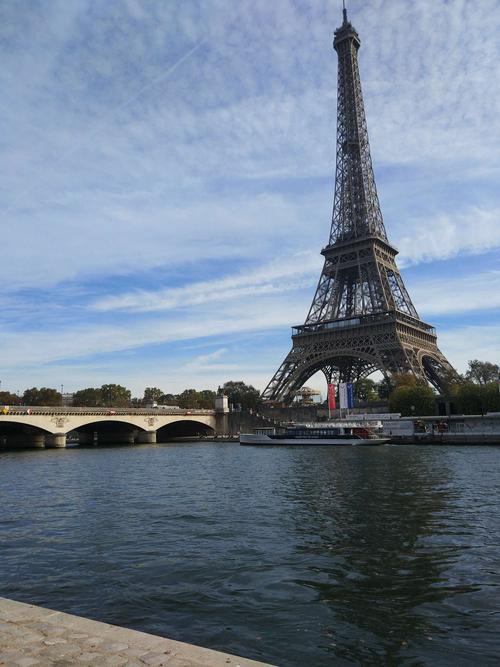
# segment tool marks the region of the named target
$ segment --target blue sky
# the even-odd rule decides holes
[[[68,390],[115,381],[130,387],[136,395],[152,384],[172,393],[187,387],[215,388],[227,379],[244,379],[262,390],[290,348],[291,327],[304,321],[322,265],[321,250],[328,238],[332,206],[336,120],[336,55],[332,48],[333,31],[341,21],[340,0],[191,0],[156,2],[149,0],[4,0],[0,5],[1,90],[0,128],[2,180],[0,194],[2,249],[1,260],[0,376],[2,387],[14,391],[35,385],[60,386]],[[400,250],[399,266],[421,317],[438,327],[439,346],[461,372],[471,357],[500,362],[500,68],[500,5],[497,0],[371,0],[348,0],[349,16],[361,36],[360,65],[376,179],[389,240]],[[324,389],[318,376],[308,384]]]

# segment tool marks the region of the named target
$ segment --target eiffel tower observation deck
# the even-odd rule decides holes
[[[333,46],[338,55],[337,137],[336,175],[332,222],[328,244],[322,251],[325,261],[313,301],[304,324],[293,328],[292,349],[262,394],[263,400],[271,402],[291,402],[295,392],[317,371],[322,371],[328,382],[355,382],[379,370],[387,377],[394,373],[411,373],[442,391],[456,372],[438,348],[435,329],[420,318],[405,286],[395,261],[398,251],[389,243],[380,207],[373,171],[357,56],[360,45],[358,33],[349,21],[344,5],[342,26],[335,31]]]

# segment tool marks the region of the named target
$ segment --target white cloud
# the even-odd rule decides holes
[[[304,305],[291,296],[277,299],[271,295],[257,302],[251,298],[216,311],[194,310],[177,318],[159,319],[129,323],[125,326],[115,325],[78,326],[57,331],[18,333],[2,332],[2,353],[4,357],[3,368],[8,369],[17,366],[41,364],[82,357],[140,348],[147,345],[272,329],[278,327],[289,327],[291,322],[304,320]]]
[[[194,374],[201,377],[218,378],[219,384],[222,377],[227,377],[227,374],[236,373],[241,373],[242,369],[241,364],[234,361],[231,363],[222,359],[225,355],[227,358],[228,348],[221,348],[209,353],[195,356],[182,366],[180,370],[190,374]]]
[[[479,254],[492,249],[500,248],[500,208],[488,209],[474,207],[459,215],[453,216],[443,214],[430,219],[413,219],[406,226],[408,231],[397,239],[397,244],[401,254],[401,265],[409,265],[451,258],[461,254]]]
[[[177,288],[168,288],[157,291],[137,291],[117,296],[107,297],[92,304],[90,308],[100,311],[122,310],[136,312],[154,312],[218,302],[228,302],[236,299],[241,300],[249,296],[257,296],[294,290],[311,284],[313,276],[319,275],[321,263],[316,253],[303,252],[245,272],[241,272],[205,282],[196,282]]]
[[[188,258],[229,256],[233,246],[228,234],[230,223],[242,236],[240,245],[250,257],[269,252],[278,233],[296,248],[309,237],[296,235],[313,221],[315,231],[321,225],[326,239],[332,189],[326,188],[311,206],[303,206],[291,192],[273,203],[263,197],[251,203],[252,194],[220,197],[210,184],[219,178],[223,190],[227,180],[307,179],[313,176],[332,177],[334,166],[335,53],[331,52],[324,20],[336,25],[340,17],[324,1],[307,7],[307,13],[286,0],[273,7],[264,2],[231,4],[222,0],[207,6],[187,2],[169,4],[119,3],[95,7],[86,2],[40,5],[37,10],[50,29],[46,40],[23,14],[10,9],[2,25],[13,43],[3,55],[4,120],[9,130],[3,165],[3,205],[15,235],[4,235],[5,252],[1,278],[9,285],[40,285],[97,275],[130,273],[132,261],[141,270]],[[496,2],[439,4],[428,1],[412,4],[380,3],[373,6],[353,3],[349,11],[362,36],[361,65],[375,160],[386,164],[447,162],[456,178],[475,161],[498,169],[499,157],[492,137],[500,136],[500,88],[487,85],[496,70],[500,50],[491,32],[484,33],[485,16],[490,26],[500,21],[500,9]],[[402,239],[402,248],[412,261],[420,261],[413,247],[429,248],[434,239]],[[170,69],[206,36],[207,41],[164,80]],[[469,236],[453,248],[484,247]],[[443,215],[438,225],[446,234],[448,221]],[[485,95],[487,86],[488,104],[477,104]],[[282,222],[288,215],[291,224],[288,231]]]
[[[455,313],[468,313],[482,310],[489,311],[493,314],[500,312],[500,270],[486,272],[474,273],[464,276],[445,277],[438,279],[420,281],[410,288],[412,298],[419,312],[425,316],[430,315],[437,315],[444,316]],[[498,345],[500,349],[500,327],[498,333]]]
[[[67,280],[87,280],[96,276],[138,274],[160,267],[185,267],[179,275],[190,276],[190,265],[209,260],[219,260],[221,266],[231,266],[239,260],[273,256],[275,245],[297,254],[300,239],[307,235],[302,220],[313,216],[317,194],[313,193],[288,202],[283,195],[236,196],[230,199],[218,199],[212,195],[201,201],[188,201],[183,205],[168,206],[162,212],[143,196],[117,202],[112,197],[104,204],[101,195],[95,196],[102,204],[100,225],[94,225],[96,211],[93,202],[82,201],[76,221],[69,223],[64,215],[56,214],[42,234],[31,232],[32,219],[28,216],[18,221],[16,234],[8,234],[2,240],[4,259],[0,266],[0,278],[6,289],[11,290],[21,287],[46,287]],[[315,247],[319,246],[326,233],[319,233],[320,224],[315,226]]]
[[[0,3],[0,83],[4,102],[0,114],[5,139],[1,157],[0,211],[4,211],[2,234],[3,366],[13,373],[60,372],[49,366],[59,360],[114,353],[171,341],[288,326],[303,320],[321,267],[320,248],[328,233],[334,167],[336,56],[331,49],[331,33],[341,14],[326,0],[307,2],[257,0],[153,3],[136,0],[96,3],[84,0],[33,1],[27,13],[19,3]],[[360,61],[374,161],[388,169],[416,167],[422,182],[403,182],[390,192],[391,231],[404,264],[411,265],[480,253],[500,247],[500,198],[491,181],[500,171],[500,87],[495,86],[500,50],[495,28],[500,24],[500,6],[496,0],[407,3],[351,0],[348,11],[363,40]],[[498,308],[498,277],[488,275],[496,292],[484,290],[485,275],[467,281],[424,282],[411,290],[417,305],[430,314]],[[206,377],[234,364],[223,356],[193,363],[185,379]],[[134,284],[152,284],[151,275],[159,268],[168,268],[173,284],[137,292]],[[87,309],[93,284],[113,285]],[[441,194],[436,184],[444,172],[457,194]],[[74,363],[75,377],[89,378],[83,366]],[[215,279],[199,279],[209,262]],[[111,371],[93,364],[96,377]],[[6,326],[7,318],[17,321],[16,331]],[[172,357],[164,361],[182,375]],[[417,209],[408,202],[411,195],[420,201]],[[312,281],[310,294],[300,288]]]

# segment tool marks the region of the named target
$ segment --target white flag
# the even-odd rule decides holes
[[[339,386],[339,399],[340,409],[347,409],[349,406],[348,401],[348,397],[347,384],[345,383],[340,383]]]

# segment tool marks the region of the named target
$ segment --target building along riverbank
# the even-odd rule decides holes
[[[410,444],[484,444],[500,445],[500,413],[488,413],[484,415],[457,415],[437,417],[411,417],[383,420],[383,434],[390,437],[393,443]]]

